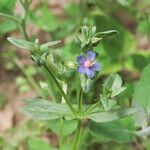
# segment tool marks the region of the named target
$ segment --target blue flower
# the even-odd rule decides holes
[[[93,51],[88,51],[86,57],[85,57],[82,55],[77,56],[78,68],[78,72],[81,74],[86,74],[88,77],[93,78],[95,75],[95,71],[99,71],[100,69],[100,65],[99,63],[95,61],[96,53]]]

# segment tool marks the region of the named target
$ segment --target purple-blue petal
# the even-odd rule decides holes
[[[82,56],[84,55],[80,55],[78,56],[77,57],[77,61],[79,64],[83,64],[85,60],[86,59]]]
[[[86,73],[88,77],[93,78],[95,74],[94,70],[90,69],[91,68],[86,68]]]
[[[92,61],[94,61],[96,56],[96,53],[93,51],[88,51],[87,54],[86,59]]]
[[[95,71],[99,71],[100,69],[100,64],[97,62],[95,62],[92,67],[93,70]]]
[[[86,69],[84,65],[79,65],[77,69],[79,73],[82,73],[80,74],[86,73]]]

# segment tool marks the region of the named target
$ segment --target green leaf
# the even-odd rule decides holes
[[[113,81],[112,88],[111,86],[112,91],[113,91],[120,88],[122,85],[122,81],[121,77],[117,74],[112,74],[112,79],[115,79]]]
[[[16,1],[17,0],[10,0],[12,1],[8,0],[0,0],[0,12],[1,12],[9,14],[13,14],[14,9]]]
[[[52,150],[52,148],[49,144],[49,143],[39,138],[31,137],[33,138],[29,138],[27,143],[28,147],[29,150],[42,150],[40,149],[45,150]]]
[[[26,105],[25,105],[20,109],[21,111],[22,112],[27,115],[34,118],[42,120],[52,120],[57,119],[61,117],[68,117],[72,119],[74,118],[74,115],[70,111],[67,105],[66,107],[66,104],[54,103],[49,102],[48,100],[38,99],[27,99],[23,101],[27,102],[26,103]]]
[[[138,130],[140,131],[135,132],[136,135],[140,137],[147,136],[149,136],[150,134],[150,127],[148,127],[142,130]]]
[[[7,40],[13,44],[20,48],[29,49],[27,50],[32,50],[34,46],[33,44],[25,40],[22,40],[14,38],[8,37]]]
[[[96,37],[102,37],[102,38],[115,35],[120,33],[116,30],[107,30],[109,31],[99,32],[96,34]]]
[[[91,42],[93,47],[97,46],[102,40],[102,38],[98,38],[94,37],[96,38],[92,38]]]
[[[93,26],[91,30],[92,34],[93,37],[96,32],[96,26]]]
[[[150,64],[146,66],[143,71],[141,75],[141,77],[139,81],[136,86],[134,94],[134,98],[133,98],[136,102],[137,100],[137,103],[143,107],[145,111],[150,114]]]
[[[2,35],[10,32],[16,30],[17,26],[16,25],[13,21],[9,20],[7,20],[5,21],[0,23],[0,34]]]
[[[134,140],[135,136],[134,131],[130,130],[127,129],[126,126],[125,126],[120,122],[119,121],[106,123],[98,123],[91,121],[89,125],[89,129],[92,134],[98,138],[104,137],[109,139],[113,141],[122,142],[120,143],[125,142],[130,142]]]
[[[76,45],[80,48],[81,48],[81,43],[82,45],[80,38],[76,36],[75,35],[75,39],[74,37]]]
[[[77,120],[65,120],[64,119],[63,124],[64,127],[62,133],[63,131],[63,136],[66,136],[70,134],[76,130],[77,124]],[[60,121],[61,120],[56,119],[58,120],[54,120],[48,121],[47,126],[49,128],[55,133],[59,135],[60,129],[60,124],[61,126]]]
[[[54,46],[55,45],[56,45],[62,41],[51,41],[53,42],[49,42],[45,44],[42,44],[40,48],[43,49]]]
[[[87,93],[90,89],[92,84],[92,80],[85,75],[81,75],[81,79],[80,77],[81,82],[81,86],[84,92]]]
[[[133,106],[137,108],[138,111],[135,113],[134,117],[136,126],[143,129],[147,127],[149,122],[149,117],[147,113],[142,106],[137,103],[138,102],[133,100],[132,103]]]
[[[112,74],[111,73],[105,81],[104,84],[104,88],[109,89],[107,90],[111,90],[116,89],[121,87],[122,83],[121,77],[117,74],[115,73]]]
[[[105,96],[101,95],[100,94],[100,99],[104,107],[105,111],[111,110],[113,106],[115,106],[117,102],[116,101],[111,99],[107,99]]]
[[[133,68],[130,68],[134,70],[135,69],[141,72],[142,72],[145,66],[150,63],[150,55],[149,51],[145,51],[141,50],[137,52],[136,53],[131,55],[132,56],[127,59],[133,63],[129,66]],[[143,62],[141,63],[138,62]]]
[[[72,70],[76,69],[77,67],[77,66],[76,62],[70,61],[64,61],[63,64],[67,69]]]
[[[84,25],[81,29],[82,35],[83,36],[85,41],[87,41],[89,37],[89,33],[90,31],[89,27],[85,25],[85,27]]]
[[[101,122],[101,123],[114,121],[125,117],[133,114],[138,110],[132,107],[128,107],[130,108],[123,108],[115,109],[110,111],[104,112],[99,112],[91,114],[87,116],[84,117],[90,119],[96,122]]]
[[[0,17],[10,20],[18,24],[19,23],[20,23],[17,18],[12,15],[11,15],[4,13],[0,12]],[[6,21],[7,21],[7,20],[6,19]]]
[[[112,92],[114,92],[113,95],[116,95],[117,92],[115,91],[118,91],[118,94],[124,90],[124,87],[123,89],[121,88],[122,84],[122,80],[120,76],[118,74],[114,73],[110,75],[109,75],[107,79],[105,81],[103,87],[103,92],[105,95],[112,94]]]
[[[112,91],[111,97],[114,97],[119,94],[125,90],[126,90],[126,87],[122,87],[117,89],[116,89]]]

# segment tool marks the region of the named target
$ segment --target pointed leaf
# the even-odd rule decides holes
[[[79,37],[75,36],[75,39],[74,37],[76,45],[80,48],[81,48],[81,45],[82,43]]]
[[[89,129],[92,134],[98,138],[104,137],[109,139],[113,141],[122,142],[130,142],[134,140],[135,136],[134,131],[128,129],[122,124],[119,121],[106,123],[98,123],[91,121],[89,125]]]
[[[150,114],[150,64],[146,66],[143,71],[141,75],[141,77],[139,81],[136,86],[134,96],[133,100],[134,98],[135,102],[136,100],[138,104],[142,106],[145,110],[146,111]]]
[[[126,87],[122,87],[117,89],[116,89],[112,91],[111,96],[112,98],[119,94],[125,90],[126,90]]]
[[[96,32],[96,26],[93,26],[91,30],[92,33],[92,37]]]
[[[118,74],[114,73],[112,74],[110,74],[105,81],[103,87],[103,93],[107,95],[109,93],[117,89],[121,88],[122,84],[122,80],[120,76]]]
[[[73,116],[72,112],[70,112],[70,111],[66,105],[67,104],[53,103],[49,102],[48,100],[38,99],[28,99],[23,101],[27,102],[26,103],[26,105],[25,105],[20,109],[21,111],[22,112],[27,115],[34,118],[42,120],[50,120],[57,119],[61,117],[68,117],[72,118]]]
[[[120,33],[116,30],[108,30],[110,31],[98,32],[96,35],[96,37],[107,37],[112,36]]]
[[[85,41],[87,41],[89,36],[89,27],[85,25],[85,27],[84,25],[81,29],[82,31],[82,35],[85,39]]]
[[[126,116],[134,114],[134,113],[138,110],[132,107],[128,107],[130,108],[125,108],[115,109],[110,111],[104,112],[99,112],[91,114],[87,116],[84,117],[92,120],[96,122],[101,122],[101,123],[105,122],[109,122],[113,121],[126,117]]]
[[[41,49],[43,49],[54,46],[55,45],[56,45],[62,41],[51,41],[53,42],[49,42],[41,45]]]
[[[149,136],[150,134],[150,127],[148,127],[142,130],[138,130],[140,131],[135,132],[136,135],[140,137],[147,136]]]
[[[122,85],[122,81],[121,77],[117,74],[115,74],[114,79],[112,86],[112,91],[121,87]]]
[[[111,110],[113,106],[115,106],[117,102],[115,100],[109,99],[108,99],[102,95],[100,95],[100,99],[104,107],[105,111]]]
[[[32,50],[34,48],[34,44],[29,42],[25,40],[22,40],[14,38],[8,37],[7,40],[13,44],[20,48],[29,49],[27,50]]]
[[[92,80],[84,75],[81,75],[81,86],[84,92],[87,93],[90,89],[92,84]]]
[[[132,103],[133,107],[137,108],[138,111],[136,112],[134,116],[135,121],[135,125],[138,127],[141,127],[142,129],[147,127],[147,126],[149,122],[149,115],[148,117],[147,113],[144,108],[135,101],[133,99]]]

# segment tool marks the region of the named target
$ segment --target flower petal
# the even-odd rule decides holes
[[[90,69],[91,68],[86,68],[86,73],[88,77],[93,78],[95,74],[94,70]]]
[[[87,54],[86,59],[92,61],[94,61],[96,56],[96,53],[93,51],[88,51]]]
[[[79,65],[77,69],[79,73],[82,73],[80,74],[86,73],[86,69],[84,65]]]
[[[100,69],[100,64],[97,62],[95,62],[92,67],[93,70],[95,71],[99,71]]]
[[[77,57],[77,61],[79,64],[83,64],[85,60],[86,59],[82,56],[84,55],[80,55],[78,56]]]

